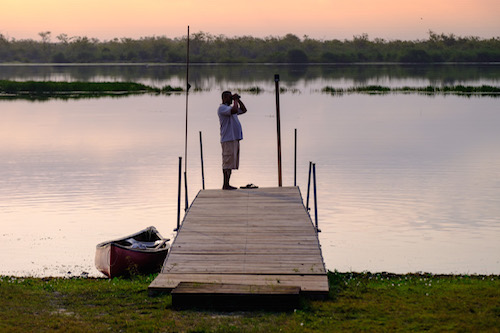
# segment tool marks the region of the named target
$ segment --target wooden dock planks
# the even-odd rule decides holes
[[[150,291],[171,291],[183,282],[272,286],[285,286],[300,287],[301,293],[319,294],[328,294],[328,282],[317,233],[304,207],[299,187],[281,187],[277,188],[242,189],[233,191],[213,190],[203,190],[199,192],[188,211],[181,227],[172,245],[161,272],[149,287]]]

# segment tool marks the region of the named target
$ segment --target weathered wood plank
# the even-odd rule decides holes
[[[172,294],[294,294],[298,295],[300,292],[300,287],[294,286],[261,285],[249,285],[235,284],[213,283],[182,282],[181,282],[172,292]]]
[[[277,286],[281,285],[286,286],[300,286],[303,292],[328,291],[328,284],[326,279],[320,275],[270,275],[240,274],[188,274],[173,273],[169,274],[159,274],[157,278],[152,282],[149,288],[155,290],[166,290],[170,291],[176,287],[181,282],[219,283],[242,284]]]
[[[198,265],[191,267],[187,267],[184,265],[176,266],[171,264],[167,264],[161,274],[169,274],[172,272],[178,273],[195,274],[209,273],[218,274],[234,274],[245,275],[250,274],[273,275],[298,274],[300,275],[309,274],[315,274],[325,276],[326,280],[326,272],[318,265],[304,266],[292,266],[283,264],[279,265],[269,263],[257,265],[249,265],[245,266],[241,265],[236,265],[217,263],[219,264],[212,264],[211,267]]]
[[[170,290],[182,281],[212,283],[215,277],[216,283],[231,284],[266,285],[272,280],[279,284],[286,280],[286,286],[298,286],[308,293],[328,293],[328,284],[320,246],[316,230],[302,202],[300,191],[297,187],[284,187],[233,191],[211,190],[200,191],[187,213],[180,230],[172,245],[162,270],[150,287],[153,290],[163,289]]]

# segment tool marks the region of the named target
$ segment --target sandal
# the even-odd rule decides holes
[[[259,187],[253,184],[247,184],[246,186],[242,186],[239,188],[244,189],[255,189]]]

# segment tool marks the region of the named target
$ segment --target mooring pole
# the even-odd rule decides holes
[[[309,165],[308,183],[307,193],[306,208],[306,209],[308,213],[310,209],[309,206],[309,198],[310,194],[311,176],[312,167],[312,163],[310,160]]]
[[[187,212],[188,208],[188,192],[187,177],[187,173],[188,172],[184,171],[184,177],[185,193],[185,212]]]
[[[202,184],[202,188],[204,191],[205,187],[204,172],[204,167],[203,150],[202,137],[202,133],[203,132],[199,131],[200,142],[200,146],[201,162],[201,166]]]
[[[295,134],[294,137],[294,186],[297,186],[297,149],[297,130],[295,127],[294,134]]]
[[[176,231],[178,231],[180,227],[180,216],[181,196],[181,192],[182,172],[182,157],[179,157],[179,165],[178,184],[178,194],[177,213],[177,228],[173,230]]]
[[[314,209],[315,215],[315,225],[317,232],[321,232],[321,231],[318,227],[318,215],[317,198],[316,171],[315,163],[313,163],[313,173],[314,191],[314,201],[315,211]]]
[[[279,88],[279,74],[275,74],[275,78],[276,100],[276,109],[277,131],[277,139],[278,161],[278,179],[279,187],[283,186],[282,185],[282,176],[281,155],[281,134],[280,115],[279,94],[280,93]]]
[[[185,164],[184,169],[185,193],[185,212],[188,208],[188,196],[187,173],[187,150],[188,128],[188,98],[190,85],[189,82],[189,25],[187,28],[187,43],[186,66],[186,108],[185,117],[186,115],[185,124],[185,143],[184,160]]]

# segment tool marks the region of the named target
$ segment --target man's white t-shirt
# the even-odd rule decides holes
[[[218,109],[218,113],[220,124],[220,128],[221,142],[224,142],[238,140],[243,140],[242,128],[237,115],[244,113],[241,109],[238,109],[238,112],[234,114],[231,114],[232,105],[221,104]]]

